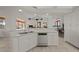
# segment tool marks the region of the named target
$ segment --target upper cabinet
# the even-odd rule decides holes
[[[47,28],[48,27],[47,20],[47,19],[39,17],[38,18],[34,18],[28,19],[30,23],[29,24],[29,28]]]
[[[4,29],[5,28],[5,24],[7,23],[5,23],[6,17],[4,16],[0,16],[0,29]]]

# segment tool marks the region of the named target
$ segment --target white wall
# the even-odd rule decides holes
[[[16,29],[16,18],[20,17],[21,18],[25,20],[27,20],[27,18],[32,16],[30,13],[30,15],[26,13],[22,12],[22,14],[18,13],[18,8],[16,8],[12,7],[14,8],[3,9],[5,10],[0,10],[0,15],[3,16],[7,16],[6,24],[7,28],[6,26],[7,30],[8,28],[12,29]]]
[[[6,20],[6,27],[8,30],[15,30],[16,29],[16,18],[20,17],[21,18],[27,21],[27,20],[29,17],[33,17],[34,15],[30,13],[24,11],[21,14],[20,13],[18,13],[18,10],[19,8],[16,7],[10,7],[10,8],[9,7],[5,9],[0,9],[0,14],[1,16],[7,16],[7,20]],[[54,25],[54,23],[57,18],[62,18],[61,15],[55,15],[53,14],[53,15],[49,15],[47,16],[48,19],[47,20],[48,21],[48,26],[50,29]],[[32,21],[33,25],[35,21]],[[25,22],[28,23],[28,22]],[[44,16],[44,15],[43,15]],[[30,22],[29,23],[30,23]]]
[[[64,16],[64,21],[65,33],[65,41],[67,41],[74,45],[75,46],[79,48],[79,8],[76,9],[76,10],[71,13]]]

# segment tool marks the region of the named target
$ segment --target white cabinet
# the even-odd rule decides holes
[[[37,46],[37,33],[30,33],[27,35],[28,39],[28,45],[27,43],[28,47],[27,51],[32,48]],[[26,37],[26,39],[27,39],[27,38]]]
[[[64,39],[65,41],[69,41],[70,39],[70,33],[71,35],[70,31],[71,27],[71,23],[70,19],[72,19],[68,16],[64,17]]]
[[[37,34],[35,33],[28,33],[28,34],[24,36],[19,39],[19,51],[22,52],[28,51],[30,49],[36,46],[37,44]]]
[[[26,51],[27,51],[28,47],[29,40],[27,36],[24,36],[20,38],[19,38],[18,42],[19,40],[18,44],[19,48],[18,46],[19,51],[23,52]]]
[[[12,40],[12,51],[13,51],[16,52],[14,51],[19,52],[23,52],[27,51],[32,48],[36,46],[37,46],[37,33],[27,33],[29,34],[20,35],[22,36],[14,37]]]
[[[11,37],[11,51],[14,52],[18,52],[18,46],[19,48],[18,41],[19,43],[18,39],[21,37],[18,38],[16,37]]]
[[[58,33],[56,32],[50,32],[52,33],[48,33],[48,45],[58,45]]]
[[[74,11],[76,12],[73,12],[70,14],[64,16],[64,23],[65,27],[64,25],[65,29],[65,40],[72,44],[73,45],[79,48],[79,19],[78,21],[79,17],[78,14],[79,16],[79,12],[78,11]],[[69,24],[70,24],[70,25],[69,26]]]

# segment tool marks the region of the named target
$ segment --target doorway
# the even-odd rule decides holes
[[[59,30],[58,28],[58,33],[59,37],[65,38],[64,37],[64,23],[62,23],[62,26]]]

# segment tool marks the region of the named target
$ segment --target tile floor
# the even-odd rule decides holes
[[[54,46],[42,47],[36,47],[28,51],[31,52],[78,52],[79,50],[79,49],[74,47],[66,42],[64,42],[64,38],[61,38],[60,36],[59,41],[59,45],[58,46]]]

